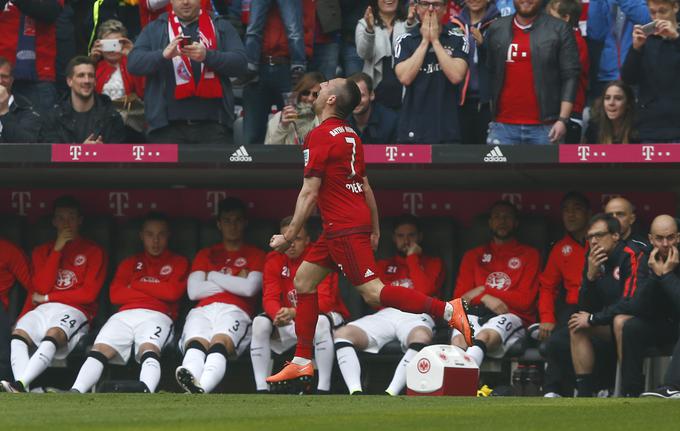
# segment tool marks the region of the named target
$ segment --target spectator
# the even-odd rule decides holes
[[[13,80],[14,82],[12,65],[5,57],[0,57],[0,143],[31,143],[38,142],[40,129],[42,124],[41,116],[34,110],[31,101],[19,95],[12,94]]]
[[[55,200],[52,224],[57,232],[56,239],[36,247],[32,254],[32,265],[33,271],[30,290],[26,299],[25,306],[13,332],[11,344],[12,368],[15,381],[0,381],[4,392],[27,392],[31,383],[48,368],[54,358],[65,359],[87,332],[97,310],[97,297],[106,277],[107,257],[103,249],[93,242],[81,237],[79,231],[83,219],[79,202],[70,196],[61,196]],[[29,348],[36,351],[29,357]]]
[[[639,142],[637,132],[634,127],[635,110],[633,90],[622,81],[612,81],[605,86],[602,96],[596,99],[593,105],[585,135],[585,142],[589,144],[626,144]]]
[[[486,356],[497,358],[503,357],[507,350],[514,344],[521,341],[526,334],[525,327],[535,321],[540,256],[538,250],[518,242],[514,237],[519,225],[518,212],[514,205],[506,201],[499,201],[492,205],[489,218],[489,227],[493,237],[489,243],[467,251],[463,256],[453,297],[460,297],[472,306],[468,313],[471,325],[474,329],[475,338],[472,345],[468,347],[459,331],[454,330],[452,334],[452,344],[464,349],[479,367]]]
[[[339,64],[340,48],[340,31],[342,24],[342,18],[340,12],[340,0],[316,0],[316,13],[314,33],[314,38],[313,55],[310,64],[310,69],[319,72],[329,80],[336,78]]]
[[[159,143],[175,142],[181,144],[202,143],[224,145],[232,140],[230,131],[234,120],[234,101],[229,77],[245,74],[247,60],[244,49],[233,27],[223,18],[212,19],[207,13],[201,11],[201,0],[171,0],[173,10],[163,15],[145,27],[128,57],[128,70],[133,74],[146,76],[145,97],[145,114],[148,125],[147,137],[149,141]]]
[[[613,326],[617,344],[620,351],[622,382],[622,394],[627,397],[638,397],[644,388],[643,363],[646,352],[652,347],[662,347],[677,340],[678,332],[678,319],[680,315],[674,305],[677,295],[667,288],[673,285],[678,259],[677,249],[678,239],[677,221],[673,217],[666,215],[660,215],[654,219],[650,230],[649,239],[654,249],[639,260],[642,271],[638,289],[634,292],[632,314],[618,314],[614,319]]]
[[[253,319],[253,333],[250,351],[257,392],[270,392],[265,378],[271,374],[271,352],[284,353],[296,344],[295,323],[297,296],[293,282],[297,270],[310,248],[311,241],[305,226],[291,242],[291,246],[283,253],[273,251],[268,254],[265,260],[263,288],[263,313]],[[335,352],[333,345],[333,329],[341,325],[349,315],[340,295],[337,273],[331,273],[318,285],[319,297],[319,312],[314,339],[315,359],[318,371],[317,393],[329,393]],[[292,216],[282,219],[280,227],[282,231],[291,224]]]
[[[565,231],[564,237],[553,245],[545,268],[539,277],[538,299],[539,321],[539,340],[546,343],[547,363],[543,387],[546,398],[573,394],[573,366],[571,362],[569,335],[567,324],[569,317],[577,311],[578,295],[582,280],[585,255],[585,236],[590,215],[590,203],[585,196],[577,192],[569,192],[563,197],[561,207],[563,224]]]
[[[489,126],[488,144],[494,145],[517,144],[546,144],[562,142],[572,109],[578,85],[579,68],[578,51],[572,30],[568,24],[541,12],[541,0],[515,1],[516,14],[498,19],[490,27],[483,43],[492,85],[492,112],[494,119]]]
[[[618,314],[630,312],[630,300],[638,287],[639,277],[638,271],[640,255],[640,249],[633,249],[622,240],[620,223],[614,216],[607,214],[597,214],[590,219],[586,239],[590,245],[587,253],[583,280],[579,294],[578,311],[571,316],[568,323],[570,334],[571,353],[576,377],[577,397],[592,397],[595,390],[594,377],[593,373],[594,369],[595,355],[593,347],[593,338],[610,343],[614,343],[612,328],[614,317]]]
[[[12,320],[13,316],[8,315],[10,296],[10,292],[17,280],[27,291],[31,290],[30,284],[31,278],[28,262],[26,256],[20,248],[6,239],[0,238],[0,380],[13,381],[10,364],[10,337]]]
[[[415,5],[411,4],[407,11],[405,6],[397,1],[377,0],[371,0],[363,18],[358,22],[356,29],[356,45],[358,54],[364,61],[363,72],[367,74],[373,81],[376,100],[389,108],[397,110],[401,107],[403,88],[394,71],[394,47],[401,36],[414,29],[417,24],[415,14]]]
[[[678,0],[647,0],[649,12],[655,23],[654,33],[647,36],[640,25],[634,27],[633,34],[632,50],[629,50],[622,71],[622,78],[628,84],[638,86],[637,128],[641,142],[680,142],[680,84],[677,79],[680,68],[680,37],[677,16],[679,9]]]
[[[652,300],[651,304],[656,320],[667,320],[669,316],[675,324],[662,324],[665,331],[678,328],[677,322],[680,318],[680,274],[678,247],[678,225],[676,220],[668,216],[662,215],[655,219],[651,227],[650,240],[654,247],[647,260],[649,267],[649,285],[644,285],[644,291],[650,293]],[[667,369],[662,386],[652,391],[643,393],[642,396],[652,396],[664,398],[680,398],[680,339],[676,338],[675,345],[670,363]],[[633,331],[629,332],[627,323],[623,332],[624,356],[629,352],[627,345],[629,341],[633,341],[630,348],[636,348],[639,340],[632,340],[629,336],[638,336]],[[640,371],[636,364],[636,372]],[[655,336],[658,334],[649,334]]]
[[[350,394],[358,394],[362,393],[361,376],[361,366],[355,349],[377,354],[388,343],[393,340],[398,340],[404,354],[395,371],[393,378],[385,392],[393,396],[400,395],[406,384],[406,367],[417,353],[431,342],[434,322],[429,314],[414,314],[387,307],[352,322],[336,331],[335,337],[338,365]],[[378,274],[385,283],[405,289],[414,289],[428,295],[435,295],[440,292],[445,276],[442,258],[425,255],[421,247],[423,237],[419,220],[411,215],[399,217],[395,222],[392,238],[396,251],[396,256],[378,262]]]
[[[580,70],[578,86],[570,119],[567,125],[567,131],[565,137],[565,143],[570,144],[577,144],[582,142],[583,122],[583,112],[586,101],[586,91],[588,86],[590,65],[587,44],[581,33],[579,26],[579,22],[582,10],[580,0],[551,0],[547,7],[548,12],[554,17],[564,20],[572,27],[578,50]]]
[[[56,69],[56,27],[55,23],[63,7],[64,0],[22,0],[20,1],[2,1],[0,11],[0,27],[3,31],[3,35],[0,39],[0,55],[10,61],[14,68],[14,93],[28,98],[40,113],[47,113],[57,100],[57,93],[55,85]]]
[[[589,39],[603,43],[598,63],[599,67],[597,73],[596,80],[591,88],[591,92],[595,94],[601,94],[603,86],[610,82],[621,78],[621,69],[632,44],[633,25],[645,25],[651,21],[649,12],[645,0],[590,0],[588,11],[587,26]]]
[[[645,249],[649,246],[645,241],[645,237],[634,232],[634,225],[637,220],[634,205],[627,199],[623,197],[614,197],[608,201],[604,208],[605,213],[614,217],[617,218],[620,224],[620,236],[627,244],[633,248]]]
[[[398,79],[406,87],[399,122],[397,141],[401,143],[422,143],[435,144],[460,142],[460,133],[456,100],[460,100],[458,84],[465,79],[468,69],[467,60],[469,48],[463,29],[450,23],[443,27],[439,23],[446,11],[444,2],[439,0],[422,0],[417,3],[417,11],[421,24],[415,29],[401,37],[395,46],[395,71]]]
[[[363,59],[358,55],[355,38],[356,29],[358,22],[362,17],[369,3],[369,0],[340,0],[342,24],[341,31],[341,64],[344,76],[350,76],[362,70],[364,63]]]
[[[294,85],[291,80],[291,67],[292,56],[281,19],[278,7],[275,6],[269,10],[265,26],[261,52],[261,61],[258,67],[257,79],[250,81],[243,90],[244,124],[244,136],[247,144],[262,144],[265,138],[267,123],[273,104],[283,109],[285,102],[282,95],[290,93]],[[302,0],[302,9],[304,28],[305,53],[308,57],[312,56],[315,15],[315,2],[311,0]]]
[[[467,39],[470,46],[469,65],[469,77],[468,86],[464,96],[464,101],[459,110],[461,125],[461,144],[482,144],[486,143],[488,127],[491,117],[491,93],[488,69],[484,61],[480,61],[480,55],[477,43],[483,43],[483,39],[489,27],[500,15],[495,3],[490,0],[468,0],[458,18],[468,29]]]
[[[302,145],[306,135],[315,127],[318,125],[318,120],[313,111],[313,104],[320,90],[320,83],[325,81],[324,77],[318,72],[310,72],[305,74],[294,88],[290,97],[294,98],[294,104],[289,103],[280,111],[275,114],[269,121],[267,127],[267,133],[264,141],[265,145]]]
[[[373,83],[369,75],[360,72],[347,78],[356,83],[361,93],[361,98],[360,102],[354,110],[349,120],[350,125],[357,133],[361,139],[363,144],[393,144],[396,140],[396,134],[399,114],[377,102],[375,93],[373,89]]]
[[[304,34],[303,29],[303,0],[276,0],[279,15],[283,23],[287,38],[290,57],[290,73],[291,85],[295,86],[305,72],[307,63],[306,59]],[[258,72],[263,50],[263,38],[266,28],[267,16],[271,6],[272,0],[251,0],[249,22],[246,30],[245,47],[248,60],[248,72],[245,83],[258,77]]]
[[[95,89],[95,63],[90,57],[77,56],[68,63],[66,72],[67,84],[71,92],[63,98],[46,117],[42,141],[58,143],[82,143],[86,144],[103,143],[119,143],[125,141],[125,130],[123,122],[108,96],[96,94]]]

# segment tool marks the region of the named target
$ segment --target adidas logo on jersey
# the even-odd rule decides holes
[[[230,156],[229,160],[232,162],[252,162],[252,158],[248,153],[245,147],[242,145]]]
[[[366,278],[370,277],[374,275],[374,272],[369,269],[367,269],[364,276]]]
[[[498,146],[496,146],[483,158],[484,162],[507,162],[507,159],[503,154]]]

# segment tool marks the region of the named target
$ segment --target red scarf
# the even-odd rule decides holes
[[[134,92],[139,98],[143,98],[144,94],[144,77],[134,76],[129,73],[127,69],[127,56],[123,56],[120,61],[119,65],[126,95],[129,95]],[[96,92],[101,95],[102,93],[104,85],[108,82],[113,74],[116,70],[116,66],[110,64],[103,59],[98,62],[96,72]]]
[[[211,98],[222,98],[223,96],[220,80],[211,69],[201,62],[201,76],[197,86],[194,80],[192,66],[189,58],[185,56],[177,56],[172,59],[175,78],[175,98],[179,100],[192,97]],[[200,42],[205,46],[207,50],[215,50],[217,47],[217,42],[214,25],[208,14],[201,11],[199,17],[198,25]],[[173,40],[176,36],[183,33],[178,19],[172,10],[168,15],[168,24],[169,40]]]

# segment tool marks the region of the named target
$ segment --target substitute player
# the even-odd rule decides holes
[[[361,380],[361,369],[355,348],[372,353],[378,353],[386,344],[395,339],[400,342],[404,355],[397,366],[393,378],[385,392],[390,395],[399,395],[406,385],[406,367],[417,353],[431,342],[435,323],[428,314],[407,313],[393,308],[382,308],[377,312],[354,321],[336,331],[335,340],[338,364],[350,394],[362,393]],[[444,280],[443,262],[440,258],[424,255],[420,246],[422,239],[419,220],[412,215],[405,215],[398,218],[394,225],[393,240],[398,254],[390,259],[378,261],[380,278],[387,283],[406,289],[414,289],[428,295],[438,294]]]
[[[120,306],[119,311],[110,317],[99,333],[90,352],[73,385],[72,391],[84,393],[96,384],[108,362],[125,365],[128,361],[134,348],[135,360],[141,364],[139,380],[145,385],[148,392],[155,392],[161,377],[160,357],[161,351],[172,335],[173,320],[177,318],[178,302],[186,291],[186,281],[188,269],[188,259],[170,252],[167,248],[170,232],[168,218],[162,213],[150,213],[145,216],[141,229],[140,236],[145,251],[122,261],[110,286],[111,303]]]
[[[201,250],[194,259],[188,281],[188,295],[191,300],[199,300],[198,304],[187,316],[180,344],[185,354],[182,365],[176,369],[176,380],[185,391],[192,393],[211,392],[221,381],[226,371],[228,356],[238,356],[246,350],[250,343],[252,317],[258,302],[257,293],[262,289],[262,284],[265,253],[253,246],[244,243],[244,231],[247,224],[245,203],[235,198],[226,198],[218,204],[217,226],[222,235],[222,242]]]
[[[509,348],[525,336],[525,327],[535,322],[540,254],[535,248],[519,243],[514,236],[519,224],[517,210],[514,205],[506,201],[498,201],[491,206],[489,224],[493,239],[489,243],[468,251],[463,256],[455,289],[454,296],[468,300],[473,307],[469,315],[470,321],[477,335],[473,345],[468,343],[458,331],[454,330],[452,336],[452,344],[466,350],[479,367],[486,355],[497,358],[502,357]]]
[[[285,232],[273,236],[269,246],[278,251],[285,251],[297,235],[318,202],[323,222],[323,233],[300,265],[294,281],[298,297],[296,328],[298,342],[295,357],[281,372],[267,379],[269,383],[276,383],[300,379],[308,379],[314,374],[311,362],[313,336],[318,313],[318,296],[316,287],[330,272],[339,268],[358,290],[368,304],[375,307],[382,305],[416,313],[425,312],[433,316],[442,317],[465,334],[465,338],[471,343],[472,336],[463,302],[459,299],[447,303],[427,296],[418,291],[384,284],[379,279],[372,249],[377,246],[379,238],[379,222],[377,206],[365,172],[363,149],[361,140],[345,119],[359,103],[361,96],[356,83],[339,78],[321,84],[321,89],[313,108],[322,123],[306,136],[304,148],[304,182],[297,201],[293,219]]]
[[[256,387],[259,392],[268,392],[269,388],[265,379],[271,372],[271,351],[281,354],[294,346],[297,342],[295,331],[295,322],[297,299],[293,281],[298,268],[311,246],[310,237],[307,230],[304,226],[293,241],[290,247],[284,253],[273,251],[267,255],[265,263],[263,293],[263,305],[265,312],[253,319],[253,332],[250,351]],[[330,392],[331,376],[335,351],[333,345],[333,329],[342,324],[349,314],[340,296],[337,273],[331,273],[318,285],[319,297],[319,314],[314,335],[314,350],[318,374],[317,393],[326,393]],[[281,222],[281,231],[285,230],[293,217],[286,217]]]
[[[53,358],[64,359],[74,348],[82,336],[86,334],[97,309],[97,298],[106,275],[107,256],[100,246],[80,236],[79,229],[83,219],[78,201],[70,196],[61,196],[54,201],[54,214],[52,222],[57,231],[57,239],[36,247],[32,254],[32,289],[28,294],[22,317],[18,321],[12,336],[11,347],[11,364],[15,382],[1,381],[2,388],[8,392],[25,392],[32,381],[40,375],[51,363]],[[35,352],[29,359],[29,349],[36,348]]]

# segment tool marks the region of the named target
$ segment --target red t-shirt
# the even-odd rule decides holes
[[[110,292],[111,304],[120,305],[119,311],[134,309],[146,309],[158,311],[176,319],[179,301],[186,291],[187,275],[189,265],[187,259],[166,250],[159,256],[151,256],[144,252],[128,258],[122,261],[110,286]]]
[[[559,294],[559,288],[561,284],[566,292],[565,303],[577,305],[580,287],[582,282],[586,251],[585,245],[578,242],[568,234],[552,247],[546,266],[539,278],[539,294],[538,305],[540,322],[555,323],[555,301]]]
[[[9,304],[9,292],[17,279],[23,287],[30,291],[30,285],[31,279],[28,262],[26,257],[22,250],[10,241],[0,238],[0,302],[7,311]]]
[[[589,77],[589,70],[590,66],[587,45],[579,29],[578,28],[574,30],[575,39],[576,39],[579,56],[580,68],[579,81],[576,95],[572,111],[574,113],[582,113],[586,102],[586,93]]]
[[[244,269],[249,272],[257,271],[263,273],[265,254],[263,251],[253,246],[246,244],[242,245],[238,251],[227,251],[221,242],[210,247],[200,250],[195,257],[192,265],[191,272],[198,271],[202,271],[207,273],[211,271],[217,271],[224,274],[237,275]],[[201,299],[197,306],[199,307],[208,305],[217,302],[236,305],[251,316],[254,314],[257,303],[257,297],[243,297],[230,292],[222,292],[206,298]]]
[[[511,124],[541,124],[539,107],[534,85],[534,78],[531,60],[530,31],[523,31],[513,19],[513,40],[508,49],[505,65],[505,81],[499,98],[496,122]]]
[[[85,238],[78,238],[67,243],[61,251],[54,251],[54,241],[38,246],[34,250],[32,254],[32,289],[29,293],[22,314],[35,308],[31,300],[33,291],[48,296],[49,302],[66,304],[80,310],[91,320],[95,315],[98,307],[97,298],[106,276],[107,262],[107,255],[99,245]]]
[[[294,260],[289,258],[286,254],[274,251],[270,252],[266,257],[264,273],[263,290],[263,309],[272,320],[274,318],[281,307],[297,307],[297,297],[293,282],[297,269],[304,259],[310,245],[301,256]],[[349,313],[342,300],[338,286],[338,276],[336,272],[332,272],[317,286],[319,307],[321,313],[337,312],[345,318],[349,318]]]
[[[357,233],[371,233],[371,217],[369,208],[366,202],[363,186],[365,168],[363,146],[360,138],[344,119],[328,118],[306,136],[304,144],[304,177],[320,177],[322,182],[318,198],[318,205],[326,234],[328,238]]]
[[[443,263],[441,258],[422,255],[413,254],[405,257],[397,255],[389,259],[385,259],[377,261],[378,274],[381,281],[386,284],[416,290],[428,296],[437,296],[441,293],[441,289],[445,276]]]
[[[462,260],[454,293],[454,298],[460,297],[469,291],[479,286],[486,286],[486,291],[471,300],[471,305],[479,305],[481,297],[485,294],[491,295],[505,302],[510,312],[522,318],[525,324],[535,323],[536,315],[535,305],[537,292],[540,257],[539,252],[534,248],[513,240],[504,244],[491,243],[473,249],[466,252]]]

